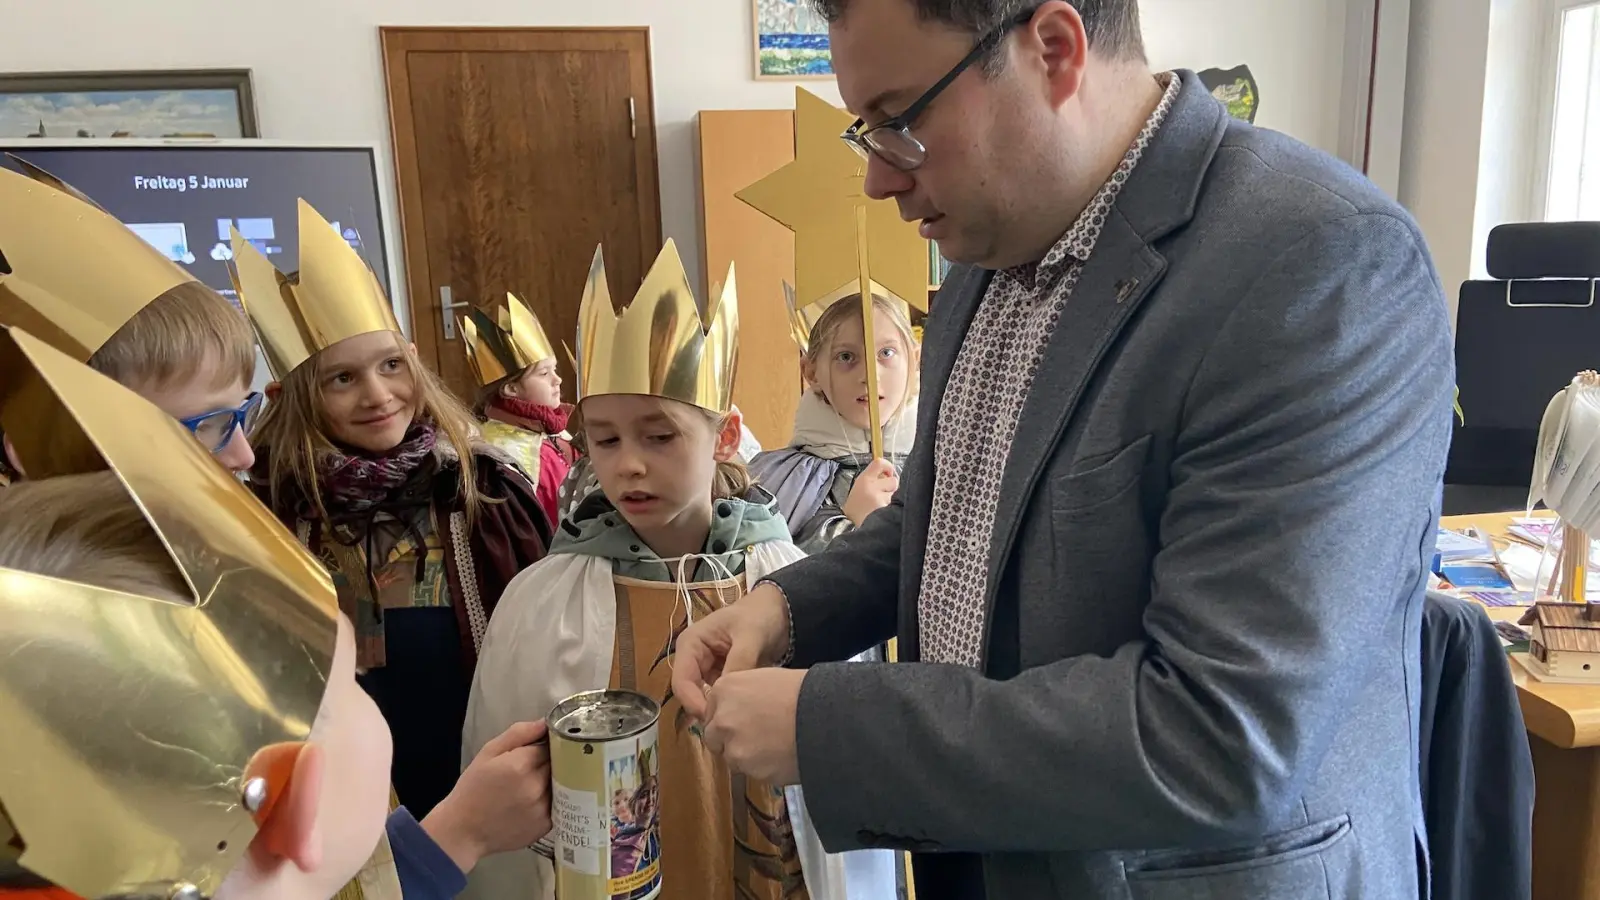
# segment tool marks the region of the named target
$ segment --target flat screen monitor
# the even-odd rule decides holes
[[[322,146],[249,141],[167,142],[15,139],[0,141],[0,166],[17,168],[5,154],[13,154],[71,184],[205,284],[236,301],[228,269],[230,228],[236,228],[283,272],[298,270],[297,199],[304,197],[368,262],[391,300],[394,295],[388,243],[385,239],[375,147],[368,145]],[[265,365],[258,361],[257,384],[266,381]]]

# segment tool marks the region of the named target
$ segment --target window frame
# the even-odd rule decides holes
[[[1539,162],[1533,168],[1529,211],[1535,214],[1540,222],[1549,221],[1551,203],[1549,192],[1554,172],[1554,129],[1559,97],[1563,19],[1566,13],[1575,9],[1594,7],[1600,16],[1600,0],[1545,0],[1541,5],[1544,22],[1540,39],[1539,58],[1546,60],[1541,74],[1539,118],[1535,159]],[[1597,39],[1592,53],[1600,61],[1600,39]]]

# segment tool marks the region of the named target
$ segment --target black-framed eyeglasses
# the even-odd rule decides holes
[[[900,114],[874,126],[863,129],[866,121],[859,119],[840,136],[843,140],[864,157],[875,155],[897,169],[908,172],[917,169],[926,159],[926,147],[909,131],[931,103],[960,75],[994,48],[1014,29],[1030,21],[1037,10],[1030,9],[1013,17],[983,36],[966,56]]]
[[[263,394],[253,391],[237,409],[222,409],[179,420],[182,425],[192,433],[213,454],[221,452],[231,440],[236,430],[243,428],[247,434],[259,417],[262,408]]]

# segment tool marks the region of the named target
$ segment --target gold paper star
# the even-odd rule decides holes
[[[797,305],[801,308],[857,291],[858,277],[856,207],[866,206],[868,262],[872,283],[925,312],[928,298],[928,242],[918,235],[915,223],[903,221],[893,200],[873,201],[862,192],[866,162],[838,137],[853,122],[853,117],[800,87],[796,89],[796,159],[736,194],[741,200],[790,228],[796,233]]]

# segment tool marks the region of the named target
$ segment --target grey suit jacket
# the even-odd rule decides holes
[[[917,659],[917,599],[923,570],[942,392],[992,272],[957,267],[937,297],[927,326],[919,439],[893,503],[823,552],[773,576],[790,602],[796,666],[808,666],[797,717],[800,770],[814,824],[830,850],[889,846],[918,852],[919,900],[982,895],[964,876],[983,881],[989,900],[1064,898],[1279,900],[1418,897],[1425,881],[1417,753],[1420,617],[1450,428],[1453,364],[1445,300],[1421,234],[1402,208],[1348,166],[1282,135],[1234,121],[1187,71],[1178,101],[1123,190],[1048,346],[1009,450],[987,574],[988,623],[983,671],[948,665],[833,663],[898,633],[905,658]]]

